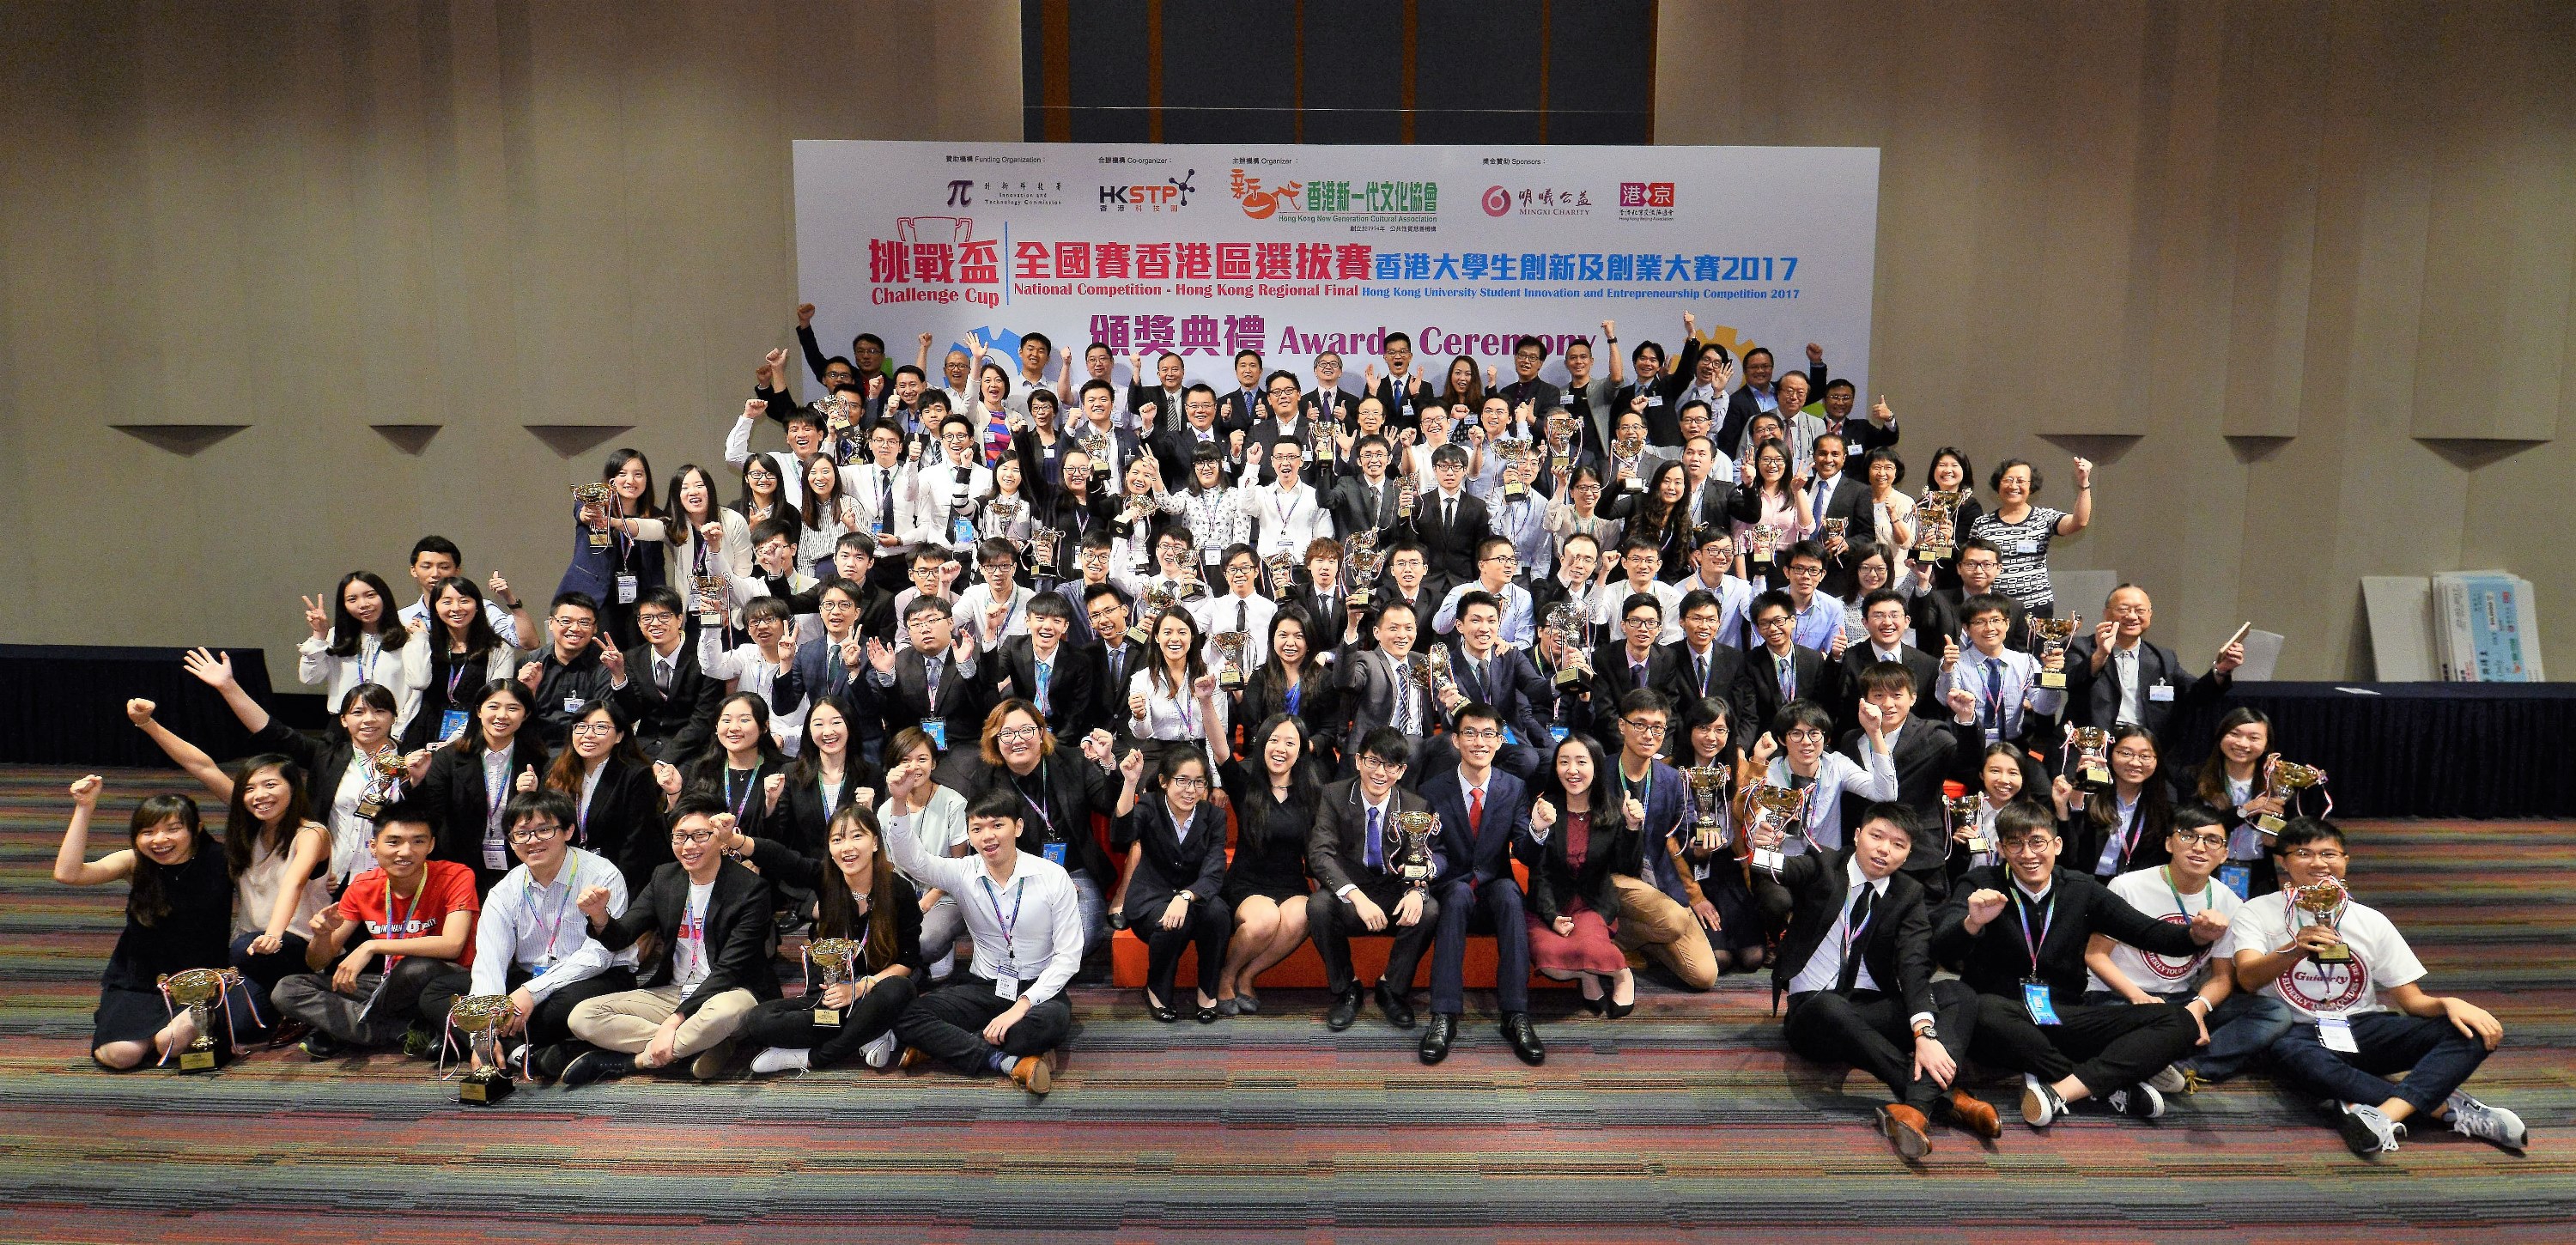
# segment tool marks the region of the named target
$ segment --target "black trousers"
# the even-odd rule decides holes
[[[635,990],[637,981],[631,969],[614,965],[600,973],[555,990],[537,1002],[528,1019],[523,1036],[533,1051],[573,1039],[567,1021],[575,1008],[592,998]],[[452,967],[433,978],[420,990],[419,1015],[432,1027],[443,1027],[455,1000],[471,993],[471,970]],[[506,983],[513,990],[526,983],[533,976],[515,962],[507,970]]]
[[[867,993],[842,1010],[838,1026],[817,1025],[814,1018],[822,996],[818,990],[794,999],[764,1001],[748,1015],[737,1038],[752,1048],[776,1047],[808,1050],[810,1067],[827,1068],[857,1053],[863,1046],[893,1029],[897,1018],[917,997],[917,988],[909,976],[881,977]]]
[[[1374,932],[1367,930],[1352,902],[1317,891],[1308,903],[1309,934],[1326,966],[1328,988],[1338,996],[1359,989],[1350,961],[1348,939],[1357,936],[1390,938],[1391,944],[1384,981],[1400,994],[1408,992],[1422,957],[1429,947],[1439,923],[1439,901],[1426,893],[1420,918],[1410,927],[1395,924],[1395,908],[1408,889],[1405,883],[1390,876],[1359,883],[1355,895],[1365,895],[1387,913],[1387,928]]]
[[[1062,1044],[1071,1027],[1071,1010],[1061,994],[1036,1005],[1006,1032],[999,1047],[984,1040],[982,1029],[1014,1004],[997,996],[988,980],[968,973],[961,983],[921,995],[898,1015],[893,1028],[902,1044],[919,1049],[965,1075],[980,1075],[991,1071],[990,1057],[997,1052],[1016,1058],[1043,1054]],[[1019,983],[1023,993],[1036,983],[1033,978]]]
[[[1792,1051],[1818,1063],[1844,1063],[1879,1078],[1902,1104],[1927,1112],[1947,1092],[1929,1077],[1913,1073],[1913,1028],[1900,996],[1871,991],[1818,990],[1791,996],[1781,1030]],[[1932,984],[1933,1014],[1941,1044],[1955,1060],[1964,1060],[1975,1033],[1980,1008],[1978,996],[1961,982],[1950,980]]]
[[[2018,995],[1981,995],[1970,1052],[1980,1064],[2032,1074],[2051,1082],[2072,1075],[2094,1094],[2104,1094],[2141,1081],[2193,1051],[2199,1031],[2190,1015],[2182,1008],[2058,1003],[2054,1008],[2061,1024],[2035,1025]]]
[[[1197,990],[1213,999],[1218,994],[1224,958],[1233,927],[1232,908],[1222,897],[1211,895],[1192,902],[1180,927],[1166,930],[1161,923],[1169,898],[1156,902],[1131,902],[1126,909],[1127,928],[1146,942],[1149,957],[1147,986],[1155,998],[1170,1006],[1179,1006],[1172,997],[1178,962],[1183,950],[1194,943],[1197,948]]]

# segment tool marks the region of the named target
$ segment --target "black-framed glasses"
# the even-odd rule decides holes
[[[695,845],[702,846],[715,842],[718,836],[716,832],[710,829],[690,834],[674,833],[669,837],[674,847]]]
[[[1177,775],[1168,779],[1168,785],[1174,789],[1205,789],[1208,785],[1208,781],[1205,777],[1197,775]]]
[[[1020,727],[1008,727],[997,730],[996,735],[997,741],[1005,743],[1019,743],[1034,739],[1041,729],[1034,725],[1025,725]]]
[[[511,841],[522,844],[532,844],[559,834],[563,832],[563,827],[548,822],[547,824],[516,827],[510,833]]]
[[[1660,721],[1629,719],[1622,718],[1622,724],[1645,737],[1658,737],[1664,734],[1667,728],[1667,723]]]

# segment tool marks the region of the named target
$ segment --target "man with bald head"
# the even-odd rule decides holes
[[[2107,729],[2126,722],[2142,725],[2161,740],[2175,711],[2185,705],[2222,698],[2232,683],[2232,673],[2245,656],[2241,640],[2232,641],[2219,651],[2211,670],[2194,679],[2173,652],[2144,638],[2153,616],[2152,602],[2143,587],[2123,583],[2109,595],[2105,616],[2089,636],[2076,638],[2067,658],[2069,724]]]

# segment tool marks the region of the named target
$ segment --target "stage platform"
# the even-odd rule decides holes
[[[427,1064],[384,1055],[314,1065],[295,1052],[263,1052],[211,1076],[98,1073],[84,1055],[97,978],[121,918],[122,888],[81,891],[49,881],[74,769],[0,768],[0,1168],[0,1240],[299,1242],[954,1240],[979,1233],[1049,1240],[1829,1240],[2562,1241],[2576,1234],[2576,963],[2570,963],[2576,822],[2354,822],[2356,895],[2391,913],[2431,969],[2433,984],[2494,1009],[2508,1033],[2471,1088],[2529,1121],[2533,1145],[2521,1158],[2430,1128],[2378,1163],[2355,1159],[2312,1111],[2257,1074],[2187,1099],[2152,1125],[2084,1113],[2041,1136],[2020,1125],[2004,1081],[1981,1084],[2009,1121],[1994,1145],[1936,1128],[1930,1160],[1910,1171],[1867,1123],[1881,1088],[1787,1057],[1770,1018],[1768,977],[1731,976],[1705,996],[1646,986],[1636,1015],[1613,1023],[1576,1012],[1571,992],[1547,991],[1537,1005],[1549,1062],[1536,1070],[1514,1061],[1493,1026],[1491,995],[1471,993],[1462,1043],[1445,1065],[1428,1069],[1371,1008],[1348,1033],[1325,1031],[1320,991],[1270,990],[1262,1014],[1209,1025],[1153,1023],[1134,990],[1077,989],[1078,1032],[1056,1094],[1036,1102],[994,1081],[848,1071],[704,1085],[635,1080],[568,1093],[540,1087],[489,1111],[461,1107]],[[134,799],[176,782],[176,774],[113,771],[96,841],[117,844]]]

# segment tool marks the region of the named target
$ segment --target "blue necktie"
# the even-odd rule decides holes
[[[1380,824],[1380,810],[1372,808],[1368,810],[1367,833],[1363,864],[1372,869],[1381,869],[1383,864],[1383,855]]]
[[[1039,712],[1042,716],[1048,712],[1049,693],[1048,693],[1052,663],[1041,661],[1036,664],[1036,701]]]

